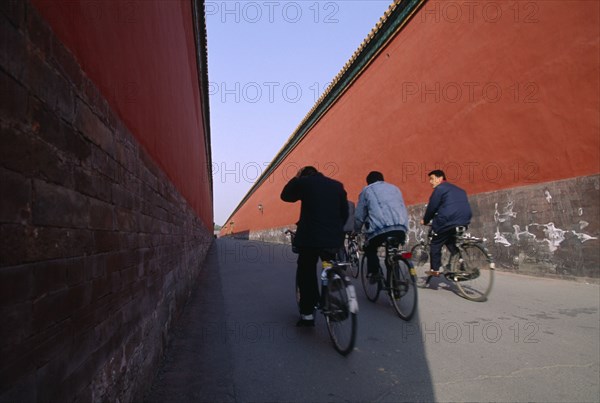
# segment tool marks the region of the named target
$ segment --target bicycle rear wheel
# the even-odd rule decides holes
[[[414,274],[414,269],[411,262],[399,258],[394,264],[389,274],[389,297],[392,305],[396,311],[400,318],[407,321],[411,319],[416,309],[417,301],[416,278]]]
[[[380,281],[378,280],[372,283],[373,279],[367,277],[368,272],[366,255],[363,255],[361,261],[361,280],[365,294],[368,300],[374,302],[378,299],[381,288]]]
[[[467,244],[460,247],[460,253],[452,257],[452,270],[453,280],[457,286],[460,295],[465,298],[473,301],[482,302],[486,300],[492,288],[494,275],[494,266],[490,255],[481,245],[475,244]]]
[[[358,307],[354,288],[345,274],[332,269],[328,281],[327,291],[325,299],[325,306],[323,310],[326,319],[327,327],[330,337],[335,349],[342,355],[346,355],[351,352],[354,347],[356,336]]]
[[[416,286],[423,287],[427,285],[428,276],[424,273],[430,269],[430,255],[428,247],[421,243],[414,246],[411,250],[412,260],[416,274]]]

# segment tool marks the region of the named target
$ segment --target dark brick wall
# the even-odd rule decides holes
[[[213,237],[166,177],[134,139],[81,69],[72,55],[57,39],[28,2],[19,0],[0,1],[0,321],[0,401],[130,401],[141,397],[153,378],[173,324],[194,284]]]
[[[498,269],[533,275],[554,276],[569,278],[600,278],[600,189],[600,174],[503,190],[469,196],[473,212],[473,218],[470,228],[472,234],[486,239],[486,244],[493,255]],[[427,229],[419,224],[426,206],[422,204],[409,207],[410,222],[409,237],[410,245],[425,237]],[[288,227],[282,227],[260,231],[254,231],[249,234],[235,234],[237,238],[283,243],[289,242],[283,231]]]

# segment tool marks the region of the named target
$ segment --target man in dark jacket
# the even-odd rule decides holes
[[[434,170],[428,174],[430,183],[434,189],[430,197],[425,214],[421,223],[426,225],[432,222],[433,237],[430,245],[431,263],[431,270],[425,274],[436,277],[440,275],[441,257],[441,252],[443,245],[446,245],[452,254],[459,252],[455,245],[456,226],[468,226],[470,222],[472,215],[470,206],[466,192],[457,186],[447,182],[444,172],[440,170]]]
[[[319,258],[323,260],[331,260],[343,245],[344,235],[343,227],[348,217],[348,207],[346,191],[341,183],[326,177],[310,165],[299,170],[296,176],[289,181],[282,190],[281,199],[287,202],[301,201],[301,210],[294,242],[299,254],[298,258],[297,279],[300,295],[300,311],[301,317],[296,326],[314,326],[314,310],[319,300],[319,293],[318,282],[315,268]]]

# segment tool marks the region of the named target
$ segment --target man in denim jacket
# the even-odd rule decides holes
[[[371,171],[366,178],[368,185],[361,191],[355,213],[355,230],[360,232],[364,225],[367,244],[365,251],[369,276],[371,278],[379,273],[379,260],[377,254],[377,248],[389,237],[396,237],[403,245],[408,225],[408,215],[401,191],[398,187],[384,181],[383,173]]]

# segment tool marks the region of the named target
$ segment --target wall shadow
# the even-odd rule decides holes
[[[295,328],[298,315],[294,293],[296,257],[287,245],[247,241],[227,237],[217,239],[209,255],[199,283],[185,312],[179,339],[172,344],[147,401],[316,401],[435,401],[435,397],[417,313],[411,322],[401,321],[383,297],[376,303],[370,303],[364,297],[360,283],[354,279],[360,306],[356,347],[346,358],[337,353],[330,342],[323,317],[318,315],[315,328]]]

